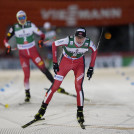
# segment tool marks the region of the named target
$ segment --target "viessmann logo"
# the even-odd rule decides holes
[[[96,8],[89,10],[91,9],[79,9],[78,5],[71,5],[66,8],[68,9],[48,9],[50,10],[42,9],[41,11],[41,15],[44,20],[50,19],[55,20],[62,21],[66,21],[66,25],[69,26],[74,26],[76,25],[78,20],[91,20],[98,19],[96,20],[105,19],[118,19],[122,17],[122,9],[120,8],[108,8],[94,9]]]

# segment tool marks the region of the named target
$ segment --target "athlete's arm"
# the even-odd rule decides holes
[[[14,35],[14,27],[11,27],[8,32],[6,37],[4,39],[4,43],[5,47],[9,47],[10,45],[8,43],[9,39]]]
[[[97,49],[95,45],[94,45],[92,41],[90,41],[90,47],[89,47],[92,51],[91,58],[90,67],[94,67],[97,54]]]
[[[60,46],[67,46],[69,41],[69,38],[67,37],[59,40],[55,40],[57,41],[53,42],[52,47],[53,61],[55,63],[57,63],[57,47]]]
[[[31,23],[32,28],[34,33],[40,36],[40,40],[44,40],[45,38],[45,34],[38,28],[37,28],[35,24]]]

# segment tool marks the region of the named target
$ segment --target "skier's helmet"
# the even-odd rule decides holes
[[[76,36],[77,36],[81,38],[86,37],[86,29],[84,27],[80,27],[76,30],[75,35]]]
[[[50,22],[45,22],[43,26],[45,30],[46,29],[47,30],[51,28],[51,26]]]
[[[27,17],[26,18],[26,13],[22,10],[21,10],[17,12],[16,17],[19,23],[19,24],[24,25],[26,21]]]

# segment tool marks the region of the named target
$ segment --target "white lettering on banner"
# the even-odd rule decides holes
[[[63,80],[63,76],[59,75],[55,75],[54,78],[55,79],[61,81]]]
[[[120,8],[109,8],[93,9],[90,10],[86,9],[79,9],[78,5],[70,5],[66,8],[68,9],[61,10],[57,9],[48,9],[50,10],[42,9],[41,11],[41,15],[44,20],[50,19],[55,20],[62,20],[66,21],[66,25],[71,26],[72,26],[76,25],[78,20],[83,20],[81,19],[87,20],[91,20],[96,19],[100,20],[101,19],[112,19],[117,18],[117,19],[121,18],[122,14],[122,9]]]

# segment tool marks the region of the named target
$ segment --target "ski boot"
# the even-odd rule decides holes
[[[30,94],[30,90],[28,89],[29,90],[25,90],[26,97],[25,98],[25,102],[30,102],[30,98],[31,98]]]
[[[48,104],[42,102],[42,104],[37,114],[34,116],[36,120],[40,120],[43,115],[44,115]]]
[[[77,120],[79,124],[82,129],[85,129],[85,125],[83,124],[84,122],[83,107],[84,106],[78,106],[77,113]]]
[[[82,123],[83,125],[84,121],[83,108],[82,106],[78,106],[77,113],[77,119],[78,123]]]

